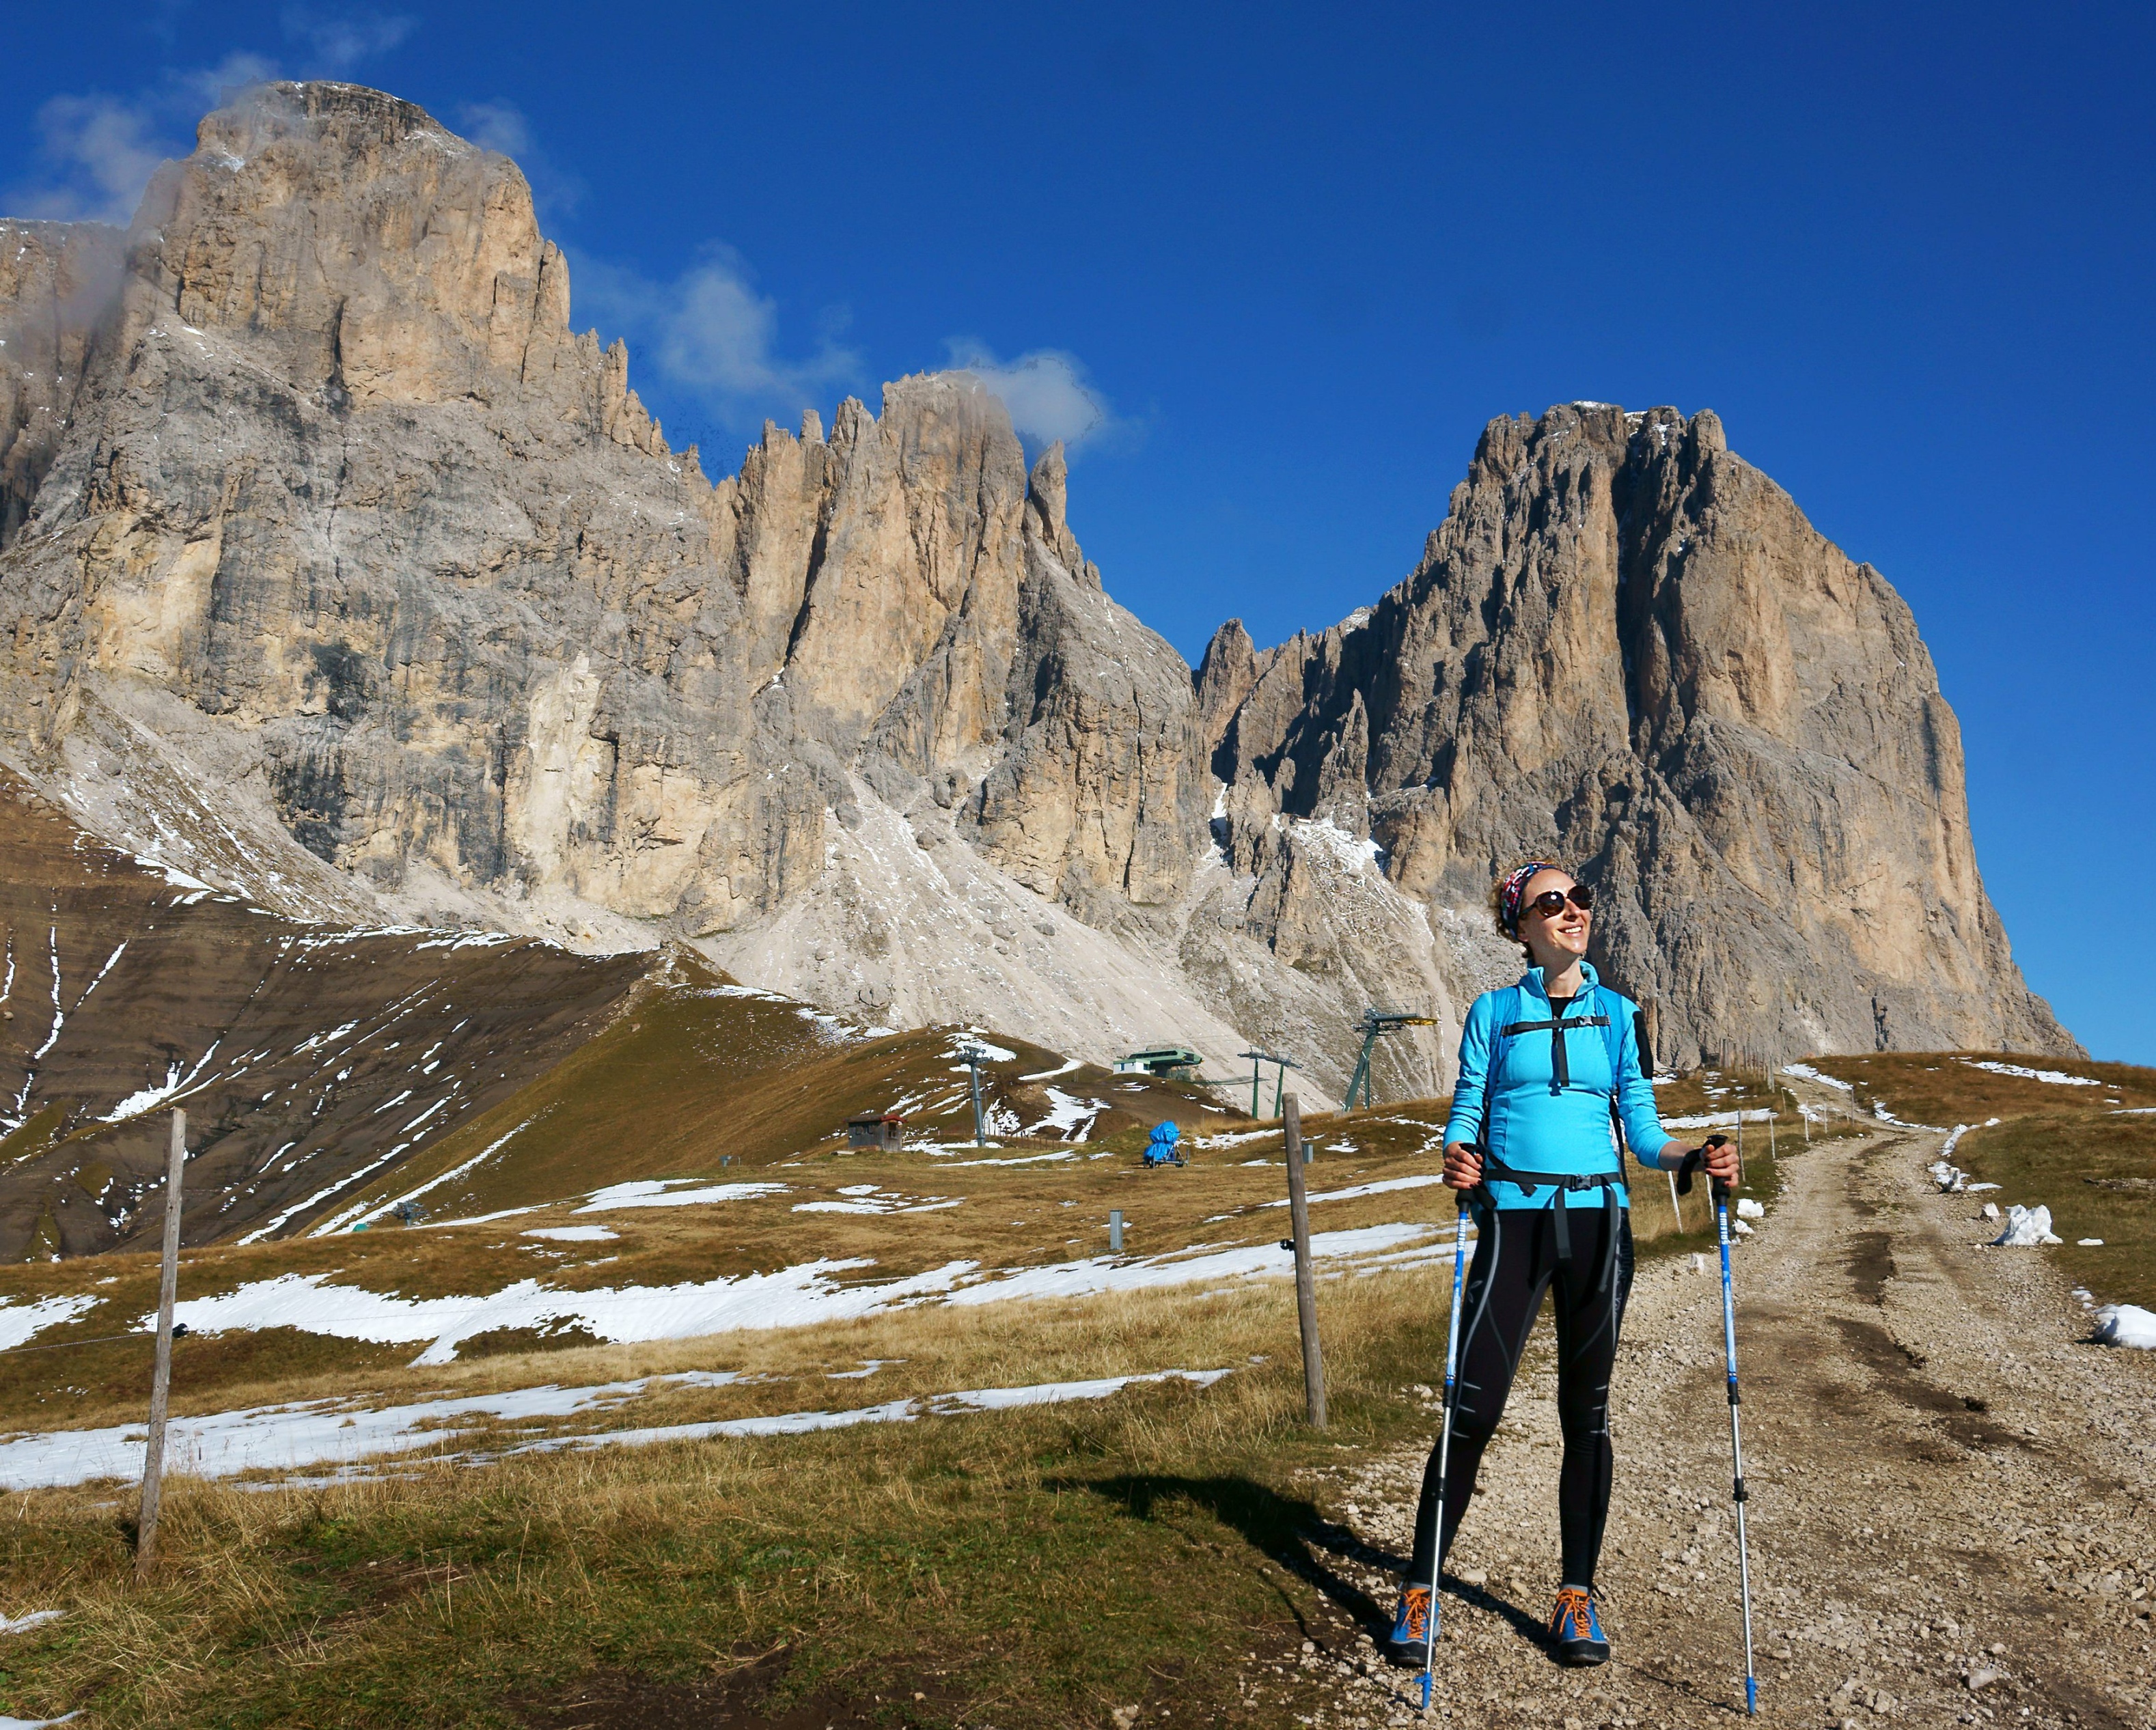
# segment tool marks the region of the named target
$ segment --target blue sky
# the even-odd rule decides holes
[[[701,441],[708,471],[730,468],[760,424],[954,358],[1001,367],[1034,434],[1076,436],[1072,524],[1114,592],[1194,660],[1221,619],[1240,613],[1261,643],[1334,621],[1408,571],[1489,418],[1578,398],[1717,409],[1735,448],[1785,485],[1825,533],[1884,572],[1912,605],[1963,724],[1979,859],[2026,973],[2096,1055],[2156,1063],[2156,1003],[2113,933],[2112,902],[2138,902],[2156,820],[2156,609],[2150,596],[2156,218],[2156,22],[2128,8],[1140,7],[316,7],[156,2],[100,8],[97,28],[44,8],[10,25],[15,101],[0,123],[0,205],[15,215],[121,209],[160,153],[179,151],[220,80],[337,75],[393,90],[526,164],[547,228],[572,254],[577,318],[631,340],[633,379],[677,442]]]

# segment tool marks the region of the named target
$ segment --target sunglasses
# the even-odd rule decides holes
[[[1568,891],[1546,891],[1524,904],[1521,912],[1534,912],[1546,918],[1553,918],[1562,912],[1568,901],[1584,911],[1590,909],[1593,892],[1586,884],[1576,884]]]

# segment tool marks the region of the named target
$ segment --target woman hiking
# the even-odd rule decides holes
[[[1568,1665],[1599,1665],[1610,1653],[1595,1611],[1595,1574],[1611,1489],[1613,1456],[1608,1423],[1609,1385],[1635,1260],[1615,1123],[1644,1168],[1677,1170],[1689,1152],[1662,1131],[1638,1046],[1633,1003],[1604,985],[1587,962],[1592,893],[1558,865],[1535,860],[1507,872],[1492,889],[1492,907],[1502,933],[1523,944],[1530,968],[1517,985],[1481,994],[1466,1018],[1444,1152],[1445,1183],[1473,1196],[1478,1237],[1465,1286],[1449,1474],[1442,1485],[1443,1533],[1430,1517],[1440,1491],[1438,1450],[1433,1450],[1423,1482],[1414,1553],[1385,1655],[1396,1664],[1421,1668],[1435,1584],[1470,1497],[1544,1292],[1553,1286],[1563,1455],[1558,1495],[1563,1569],[1549,1634],[1555,1657]],[[1717,1141],[1700,1151],[1710,1174],[1734,1181],[1737,1154]]]

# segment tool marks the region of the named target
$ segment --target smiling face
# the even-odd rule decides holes
[[[1575,879],[1560,870],[1541,870],[1527,883],[1522,894],[1518,922],[1519,934],[1537,964],[1553,974],[1563,972],[1586,955],[1591,924],[1590,912],[1568,899],[1558,910],[1546,914],[1536,905],[1539,897],[1553,892],[1562,896],[1574,886]]]

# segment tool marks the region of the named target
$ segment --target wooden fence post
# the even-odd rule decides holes
[[[135,1575],[137,1584],[146,1582],[154,1566],[156,1538],[161,1502],[164,1447],[168,1409],[177,1258],[181,1230],[186,1121],[183,1110],[172,1112],[168,1158],[167,1191],[162,1241],[153,1380],[138,1525]]]
[[[1308,1421],[1314,1428],[1323,1429],[1327,1424],[1326,1398],[1311,1256],[1298,1097],[1289,1094],[1284,1100],[1285,1136],[1296,1297],[1304,1370]]]

